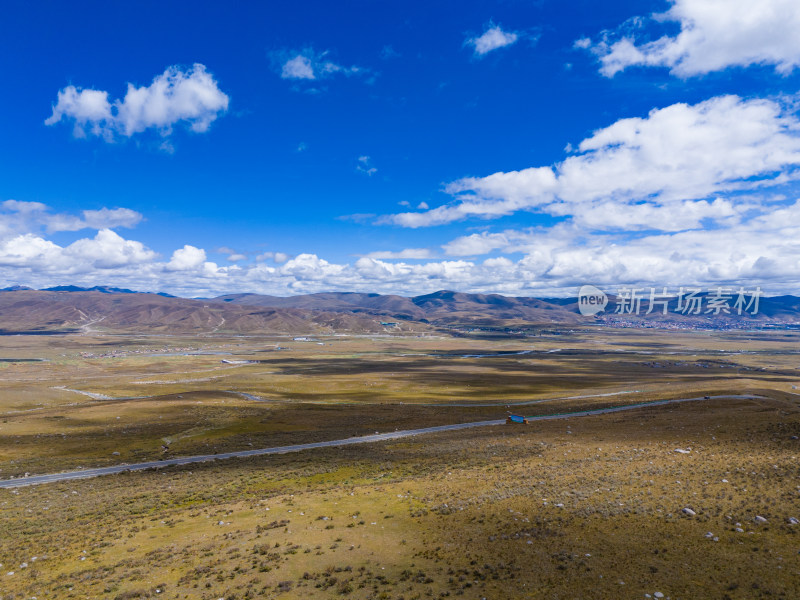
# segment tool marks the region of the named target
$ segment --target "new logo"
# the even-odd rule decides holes
[[[593,316],[603,311],[608,303],[608,297],[603,291],[592,285],[584,285],[579,289],[578,300],[578,307],[581,314],[585,316]]]

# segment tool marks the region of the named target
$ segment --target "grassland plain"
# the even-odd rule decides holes
[[[419,598],[457,596],[472,598],[642,598],[657,591],[671,598],[800,598],[800,537],[790,519],[800,519],[800,406],[791,389],[800,382],[798,336],[794,333],[675,333],[608,330],[542,331],[533,337],[491,340],[447,335],[418,337],[330,337],[302,343],[286,338],[64,336],[0,338],[0,359],[45,358],[44,362],[0,362],[0,478],[172,456],[342,438],[361,434],[505,416],[507,410],[532,415],[706,394],[760,393],[763,400],[720,399],[566,420],[429,435],[422,438],[213,463],[0,491],[0,598],[225,598],[288,597]]]

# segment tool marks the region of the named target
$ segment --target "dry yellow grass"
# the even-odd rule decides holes
[[[378,598],[460,596],[468,597],[601,598],[639,597],[659,591],[673,598],[796,597],[800,590],[797,527],[787,520],[800,514],[797,463],[800,410],[792,400],[716,400],[709,403],[646,408],[620,414],[539,423],[526,427],[503,426],[464,434],[439,434],[415,440],[246,460],[5,491],[0,502],[0,514],[7,525],[1,547],[4,589],[42,597],[145,597],[160,588],[172,598],[329,597]],[[687,506],[697,514],[689,518],[680,511]]]
[[[800,530],[788,520],[800,517],[800,406],[792,391],[798,366],[794,334],[748,340],[744,334],[662,334],[610,331],[548,337],[527,342],[456,339],[330,339],[330,347],[279,341],[293,350],[258,354],[267,340],[161,340],[161,346],[199,345],[267,363],[224,366],[216,356],[80,358],[101,348],[138,349],[153,341],[70,338],[25,343],[29,357],[49,358],[52,362],[5,364],[0,430],[0,476],[158,456],[166,439],[173,455],[341,437],[354,433],[505,416],[505,402],[632,391],[636,393],[549,401],[513,409],[531,415],[684,395],[756,392],[769,397],[761,400],[724,399],[640,409],[615,414],[439,434],[390,442],[223,462],[0,491],[0,597],[217,599],[346,597],[351,598],[643,598],[658,591],[671,598],[800,598]],[[55,385],[118,397],[133,388],[154,398],[114,401],[44,395],[22,412],[14,389],[32,396]],[[462,358],[466,355],[531,349],[538,353],[487,358]],[[272,402],[255,402],[225,390],[275,396]],[[181,377],[205,381],[153,384]],[[352,399],[360,385],[376,384]]]

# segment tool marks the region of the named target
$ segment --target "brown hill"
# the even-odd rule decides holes
[[[576,313],[556,304],[530,297],[508,297],[496,294],[471,294],[448,291],[441,291],[412,298],[413,303],[424,311],[430,321],[444,324],[459,322],[489,323],[495,321],[522,321],[536,323],[578,323],[582,319]]]
[[[615,313],[616,296],[610,296],[608,310],[595,317],[585,317],[579,314],[577,298],[550,298],[510,297],[497,294],[471,294],[444,290],[410,298],[388,295],[349,293],[314,294],[284,298],[246,294],[223,296],[214,300],[233,304],[306,308],[320,310],[375,315],[387,320],[413,320],[443,326],[517,326],[525,324],[577,324],[600,323],[614,325],[673,327],[738,328],[754,326],[782,326],[800,324],[800,298],[793,296],[761,297],[757,314],[737,315],[735,309],[726,314],[710,315],[703,310],[700,314],[683,314],[670,310],[666,316],[658,311],[646,314],[650,299],[643,301],[640,315],[620,314]],[[677,300],[673,298],[673,308],[677,306]]]
[[[523,321],[531,323],[578,323],[580,319],[576,312],[553,303],[534,298],[516,298],[493,294],[472,294],[449,291],[440,291],[430,294],[408,298],[402,296],[355,293],[324,293],[282,298],[252,294],[239,294],[222,296],[213,300],[232,304],[300,308],[319,310],[371,314],[394,320],[414,320],[444,325],[459,323],[491,325],[506,321]]]
[[[145,294],[126,293],[26,291],[0,293],[0,333],[29,332],[106,330],[117,331],[173,333],[207,333],[211,332],[248,333],[330,333],[336,331],[362,333],[386,331],[378,318],[366,315],[247,305],[233,305],[214,302]]]
[[[339,292],[319,293],[288,297],[280,297],[248,293],[225,295],[212,300],[235,304],[291,308],[343,312],[367,312],[373,314],[391,316],[405,320],[420,320],[426,317],[425,311],[414,304],[413,299],[395,295],[386,295],[362,293]]]
[[[685,315],[673,312],[663,315],[657,312],[638,316],[615,313],[611,303],[608,311],[593,317],[580,316],[576,299],[566,298],[543,299],[442,291],[415,297],[358,293],[320,293],[286,298],[253,294],[234,294],[212,299],[188,299],[156,294],[130,293],[126,290],[101,287],[90,290],[65,286],[62,291],[15,290],[0,292],[0,332],[107,331],[178,333],[273,333],[316,334],[336,332],[371,333],[426,330],[429,326],[484,327],[518,327],[533,324],[606,324],[615,326],[728,328],[767,327],[800,327],[800,298],[789,296],[761,298],[758,315]]]

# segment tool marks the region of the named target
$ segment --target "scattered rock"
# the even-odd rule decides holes
[[[800,523],[800,521],[794,517],[790,517],[788,520],[788,523],[792,525],[796,525],[796,524]]]
[[[761,524],[767,523],[767,519],[759,515],[757,515],[754,519],[755,522]]]
[[[660,592],[655,592],[654,597],[657,598],[664,598],[664,594]]]
[[[684,449],[676,448],[674,451],[678,453],[684,454],[688,454],[692,451],[689,449]]]
[[[690,508],[688,507],[684,507],[681,512],[686,515],[690,517],[696,516],[696,512]]]

